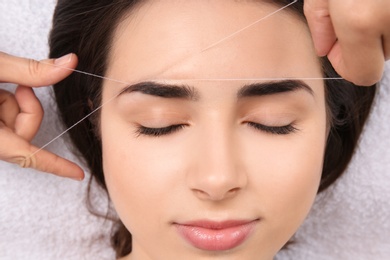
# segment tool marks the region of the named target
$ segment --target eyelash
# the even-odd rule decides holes
[[[142,135],[154,137],[160,137],[158,136],[168,135],[180,130],[187,126],[183,124],[179,124],[177,125],[171,125],[167,127],[161,128],[150,128],[142,126],[139,126],[137,130],[136,131],[137,137],[141,136]]]
[[[177,124],[179,125],[171,125],[167,127],[159,128],[150,128],[142,126],[139,126],[137,130],[136,131],[137,137],[141,136],[142,135],[154,137],[160,137],[160,136],[172,134],[182,129],[188,125],[181,124]],[[299,129],[296,128],[291,124],[284,126],[268,126],[252,122],[247,122],[247,124],[255,129],[266,133],[278,135],[287,135],[295,132]]]
[[[278,135],[287,135],[295,132],[299,130],[292,125],[294,124],[290,124],[285,126],[268,126],[252,122],[248,122],[248,125],[254,128],[254,129],[262,131],[266,133]]]

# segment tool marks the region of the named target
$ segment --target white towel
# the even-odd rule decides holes
[[[280,252],[278,260],[291,259],[314,259],[318,260],[349,259],[359,260],[374,259],[390,259],[390,148],[390,62],[387,62],[385,75],[382,80],[374,106],[365,128],[357,151],[346,172],[330,189],[319,195],[310,214],[296,236],[297,243],[291,246],[291,250]]]
[[[87,181],[79,183],[75,181],[60,178],[0,162],[0,260],[12,260],[79,259],[115,259],[115,255],[110,246],[110,240],[111,224],[103,219],[90,214],[86,207],[86,193]],[[16,55],[38,59],[47,58],[48,48],[47,39],[51,23],[51,19],[55,4],[55,0],[20,0],[14,1],[0,0],[0,50]],[[34,89],[42,102],[45,110],[45,117],[39,133],[33,142],[40,147],[49,141],[62,130],[60,126],[53,99],[47,88]],[[75,160],[65,144],[64,138],[50,145],[49,150]],[[103,200],[102,209],[106,205]],[[6,88],[12,89],[13,85]]]
[[[277,259],[317,259],[321,260],[346,259],[388,259],[390,254],[390,221],[390,149],[390,122],[390,64],[387,64],[387,74],[384,78],[376,103],[367,125],[357,153],[345,175],[330,189],[319,196],[310,215],[296,236],[296,243],[287,250],[278,254]],[[40,259],[115,259],[114,254],[109,244],[111,223],[89,213],[85,202],[87,182],[78,183],[0,162],[0,259]],[[47,56],[47,37],[50,26],[55,0],[0,0],[0,50],[16,55],[40,59]],[[55,104],[48,89],[40,89],[36,91],[44,106],[46,113],[40,132],[34,141],[40,147],[61,131],[55,109]],[[50,146],[49,150],[76,160],[69,150],[63,138]],[[101,209],[107,204],[103,196],[99,196]],[[11,90],[14,86],[1,84]]]

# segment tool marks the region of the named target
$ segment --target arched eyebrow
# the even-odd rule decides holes
[[[139,92],[148,95],[166,98],[177,98],[195,101],[199,100],[200,94],[195,88],[187,85],[165,84],[150,81],[152,82],[142,82],[132,85],[126,87],[121,91],[119,95],[127,93]],[[271,95],[288,92],[294,92],[300,90],[304,90],[313,96],[314,96],[314,91],[304,82],[300,80],[281,80],[279,81],[271,81],[255,83],[243,86],[237,93],[237,97],[238,99],[246,97],[261,96]]]
[[[187,85],[164,84],[150,81],[151,82],[142,82],[132,85],[128,86],[121,91],[119,95],[125,94],[126,93],[139,92],[144,94],[149,95],[166,98],[178,98],[191,100],[195,101],[199,99],[199,92],[194,88]]]
[[[273,81],[257,83],[246,85],[238,91],[237,97],[239,98],[257,96],[263,96],[276,94],[288,92],[292,92],[300,90],[305,90],[314,97],[314,92],[311,87],[301,80],[281,80],[279,81]]]

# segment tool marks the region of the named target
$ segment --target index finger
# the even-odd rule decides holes
[[[304,9],[307,20],[311,33],[313,41],[318,56],[326,56],[329,52],[336,41],[337,38],[335,32],[330,15],[329,9],[329,5],[328,0],[306,0],[304,3]]]
[[[13,83],[33,87],[52,85],[60,81],[68,76],[72,73],[78,62],[76,54],[69,54],[57,59],[50,59],[39,61],[14,56],[1,52],[0,53],[0,82]]]

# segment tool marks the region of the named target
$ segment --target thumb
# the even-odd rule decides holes
[[[74,54],[69,54],[57,59],[50,59],[39,61],[17,57],[1,52],[0,53],[0,82],[15,83],[21,85],[33,87],[45,86],[54,84],[69,76],[73,71],[77,64],[77,56]]]
[[[308,23],[311,33],[313,41],[318,56],[326,56],[329,52],[336,41],[337,38],[334,29],[329,11],[329,5],[328,0],[306,0],[304,3],[304,10]]]

